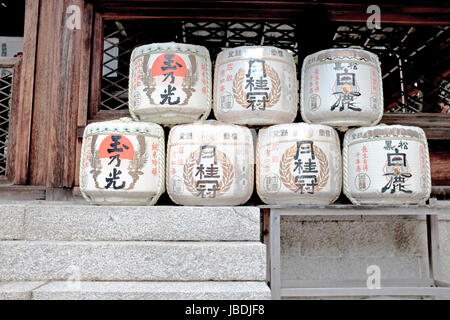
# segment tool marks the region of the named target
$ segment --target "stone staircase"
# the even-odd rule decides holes
[[[270,299],[270,291],[265,282],[266,264],[266,247],[260,241],[260,210],[253,207],[118,207],[98,207],[81,204],[42,202],[0,204],[0,299]]]

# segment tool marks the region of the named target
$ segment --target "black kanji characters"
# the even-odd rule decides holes
[[[388,182],[381,190],[382,193],[385,193],[389,189],[392,194],[396,192],[411,193],[413,191],[405,189],[405,182],[406,178],[411,178],[412,174],[408,172],[406,160],[406,154],[399,152],[398,148],[395,148],[395,153],[387,153],[387,158],[386,173],[383,175],[390,178]]]
[[[246,96],[248,107],[252,110],[265,110],[267,105],[269,101],[268,93],[269,89],[268,84],[265,61],[257,59],[251,59],[249,63],[248,71],[246,75],[246,83],[244,89],[247,90]],[[254,72],[254,68],[256,68],[257,64],[261,64],[262,75],[258,78],[255,79],[252,75]]]
[[[343,111],[347,108],[354,111],[361,111],[361,108],[356,107],[355,99],[361,95],[356,84],[355,73],[350,73],[344,68],[344,72],[335,74],[337,75],[335,92],[331,93],[339,98],[337,100],[331,107],[331,111],[333,111],[337,108],[339,108],[339,111]]]
[[[180,103],[180,97],[175,95],[177,89],[174,84],[175,82],[175,75],[174,71],[178,69],[184,67],[179,63],[174,60],[175,54],[164,54],[164,58],[166,59],[160,69],[164,72],[163,75],[164,75],[163,82],[167,82],[170,79],[168,86],[164,91],[164,93],[160,94],[161,98],[160,104],[162,105],[167,104],[172,105],[176,105]]]
[[[204,198],[215,198],[218,190],[220,176],[219,171],[219,167],[217,163],[217,159],[216,146],[206,145],[201,145],[199,152],[199,156],[197,160],[197,164],[195,177],[199,177],[196,183],[196,189],[198,192],[198,196]],[[206,158],[206,160],[210,159],[208,164],[206,165],[203,163]]]
[[[310,194],[314,194],[318,181],[317,174],[318,174],[316,158],[314,150],[314,141],[297,141],[297,147],[296,154],[294,157],[294,165],[295,179],[295,183],[297,187],[297,191],[303,194],[306,192]]]

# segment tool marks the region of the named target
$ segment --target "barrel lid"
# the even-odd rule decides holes
[[[173,52],[191,54],[197,54],[206,57],[208,60],[210,56],[208,49],[206,47],[198,45],[180,43],[172,42],[167,42],[165,43],[155,43],[143,45],[135,48],[132,53],[131,58],[132,60],[137,56],[147,53],[154,53]]]
[[[353,48],[333,48],[329,49],[322,50],[307,56],[304,61],[304,63],[308,64],[316,62],[321,62],[335,58],[356,58],[363,61],[379,64],[379,60],[376,54],[366,50]]]
[[[289,60],[293,59],[292,53],[288,50],[280,48],[273,46],[238,46],[240,47],[227,48],[223,49],[218,55],[217,59],[224,60],[240,58],[261,58],[276,57],[280,59],[285,59]],[[229,53],[237,52],[240,51],[239,55],[232,54],[230,57]]]
[[[349,141],[362,140],[367,140],[381,138],[385,137],[388,138],[411,138],[426,141],[426,137],[425,133],[422,128],[414,126],[390,125],[380,124],[380,125],[369,127],[363,127],[352,129],[346,132],[345,136],[345,140]]]
[[[141,134],[153,136],[160,138],[164,138],[164,132],[161,126],[157,124],[146,122],[137,122],[130,118],[121,118],[121,119],[99,122],[92,123],[85,127],[84,136],[92,135],[111,134],[117,133],[128,134]]]

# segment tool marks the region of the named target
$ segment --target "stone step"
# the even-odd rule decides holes
[[[44,285],[33,291],[31,295],[33,300],[191,300],[239,300],[243,299],[258,300],[270,299],[270,290],[264,282],[78,282],[53,282]]]
[[[0,282],[0,300],[30,300],[32,291],[47,283],[42,281],[43,282]]]
[[[106,207],[74,204],[69,206],[67,203],[32,202],[19,204],[3,204],[0,213],[0,240],[82,241],[86,240],[99,241],[210,241],[260,241],[260,209],[255,207],[183,207],[167,206],[145,207]]]
[[[67,242],[53,241],[0,241],[0,281],[33,281],[78,279],[86,281],[197,281],[264,281],[266,268],[266,249],[264,244],[256,242],[157,242],[135,241],[107,242],[89,241],[79,242],[71,241]]]

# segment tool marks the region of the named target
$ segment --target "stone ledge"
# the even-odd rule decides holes
[[[52,282],[39,288],[32,293],[32,299],[37,300],[149,300],[239,300],[243,299],[256,300],[270,299],[271,295],[270,290],[264,282],[82,282],[78,283],[56,282]]]
[[[31,299],[33,289],[34,290],[45,284],[45,282],[0,282],[0,300],[27,300]]]
[[[92,281],[106,280],[133,281],[147,280],[152,281],[203,281],[207,280],[228,281],[244,281],[265,280],[266,262],[266,255],[265,244],[254,242],[114,242],[58,242],[24,241],[0,241],[0,281],[24,281],[63,280],[72,279],[78,275],[81,280]]]
[[[70,241],[84,240],[95,241],[131,241],[135,240],[156,241],[260,241],[260,210],[255,207],[180,207],[166,206],[144,207],[105,207],[85,205],[50,204],[46,203],[38,205],[34,204],[26,207],[21,205],[4,205],[0,215],[0,225],[6,227],[0,229],[0,240],[15,240]]]

